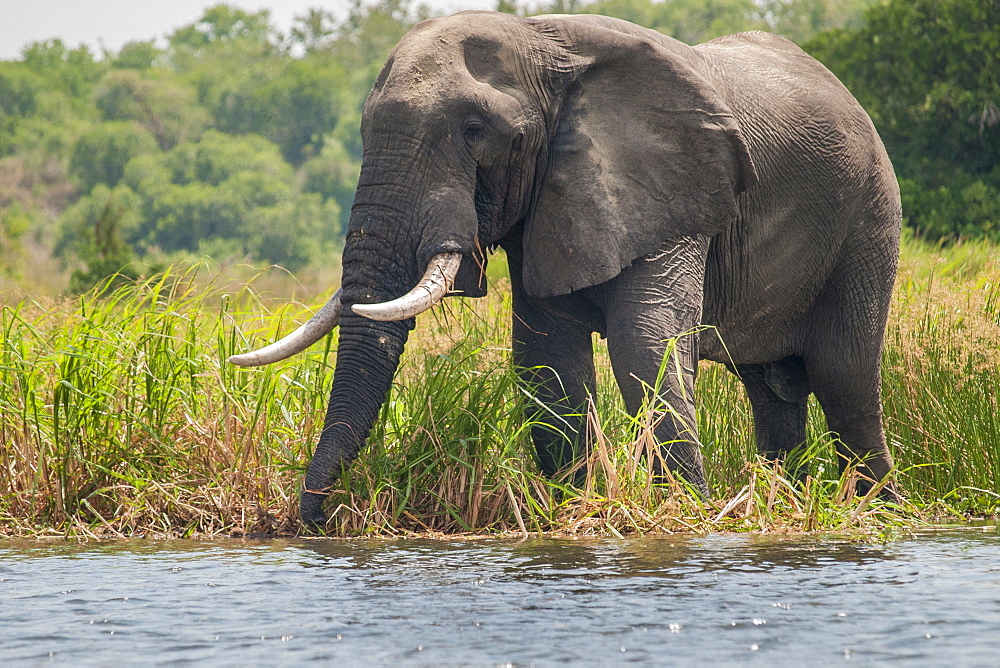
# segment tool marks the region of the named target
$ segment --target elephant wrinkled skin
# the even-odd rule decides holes
[[[692,392],[698,358],[721,362],[739,375],[751,400],[759,450],[777,459],[805,440],[806,396],[815,392],[846,459],[856,458],[873,481],[885,477],[892,466],[881,423],[879,360],[898,255],[901,204],[891,164],[866,113],[832,74],[788,40],[757,31],[724,37],[693,47],[624,21],[598,16],[519,16],[473,11],[422,22],[404,36],[379,74],[362,113],[363,163],[344,250],[337,365],[325,426],[307,474],[300,510],[306,524],[324,525],[324,495],[361,448],[386,397],[415,314],[441,297],[444,285],[471,297],[486,294],[481,271],[487,248],[503,247],[509,260],[513,297],[513,352],[521,376],[551,410],[533,432],[541,468],[551,476],[580,457],[586,445],[582,412],[595,386],[592,333],[606,335],[612,366],[629,410],[639,410],[660,369],[668,339],[682,335],[672,353],[682,373],[668,375],[657,391],[675,409],[655,427],[664,463],[707,495]],[[367,304],[364,318],[352,308]]]

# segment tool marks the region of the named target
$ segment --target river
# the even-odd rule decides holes
[[[1000,528],[989,526],[925,531],[878,546],[827,536],[774,537],[721,535],[622,539],[323,540],[122,541],[78,544],[0,540],[0,665],[135,665],[197,662],[230,664],[447,665],[656,664],[804,665],[905,662],[915,665],[1000,665]]]

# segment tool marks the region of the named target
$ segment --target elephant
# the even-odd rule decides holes
[[[860,462],[862,492],[888,475],[893,467],[882,424],[880,357],[897,266],[901,217],[898,185],[887,153],[868,115],[832,73],[786,38],[750,31],[691,46],[622,20],[593,15],[545,15],[528,18],[492,12],[465,12],[420,22],[399,41],[375,81],[362,112],[363,162],[343,248],[341,289],[310,321],[274,345],[231,358],[235,364],[259,365],[290,357],[339,326],[336,368],[324,426],[305,478],[299,509],[305,525],[324,526],[323,499],[363,446],[386,397],[415,317],[451,293],[475,298],[487,294],[483,270],[490,252],[502,247],[508,257],[512,297],[512,356],[521,379],[548,408],[531,428],[540,468],[549,477],[580,460],[586,449],[585,406],[595,391],[593,333],[606,337],[612,369],[628,410],[639,411],[649,396],[672,407],[656,426],[656,476],[678,475],[702,495],[709,495],[695,417],[694,382],[700,358],[722,363],[739,377],[751,402],[756,443],[763,456],[779,459],[804,442],[808,397],[815,393],[844,461]],[[657,380],[666,355],[672,372]]]

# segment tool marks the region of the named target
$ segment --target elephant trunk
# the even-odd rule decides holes
[[[303,523],[322,528],[327,521],[321,505],[341,472],[354,461],[365,442],[388,392],[413,320],[378,322],[345,312],[342,316],[335,377],[322,433],[308,470],[300,506]]]
[[[397,164],[400,156],[413,149],[401,136],[379,137],[368,142],[356,193],[344,249],[339,340],[334,380],[323,430],[308,470],[300,503],[302,519],[308,525],[322,527],[327,520],[321,505],[344,469],[358,456],[385,400],[416,314],[438,302],[454,283],[461,257],[475,249],[476,215],[471,194],[442,177],[444,184],[411,178],[414,173],[436,173],[428,167],[428,146],[420,145],[406,164]]]

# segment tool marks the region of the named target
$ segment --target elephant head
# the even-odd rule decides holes
[[[755,179],[745,142],[726,103],[701,73],[697,52],[668,38],[654,40],[633,25],[601,17],[519,17],[487,12],[472,12],[421,22],[401,40],[382,69],[364,106],[361,129],[365,154],[344,248],[342,289],[315,318],[280,343],[230,360],[245,365],[270,363],[300,351],[339,323],[340,333],[335,378],[323,432],[308,471],[300,508],[304,522],[322,525],[326,518],[320,506],[328,489],[361,448],[386,397],[414,317],[451,291],[471,297],[486,294],[482,271],[488,249],[515,234],[522,244],[521,280],[534,298],[561,295],[609,280],[664,238],[688,234],[714,235],[737,218],[737,195]]]

